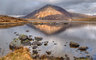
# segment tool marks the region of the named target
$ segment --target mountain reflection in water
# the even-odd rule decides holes
[[[88,51],[92,57],[96,57],[95,53],[96,51],[96,45],[95,47],[96,39],[96,25],[94,24],[95,25],[90,24],[86,24],[80,25],[82,24],[78,25],[80,24],[73,24],[69,26],[68,25],[68,29],[67,27],[65,31],[64,29],[61,33],[53,35],[47,35],[42,32],[39,31],[27,25],[22,26],[18,26],[10,28],[4,29],[0,29],[0,42],[1,40],[0,44],[0,48],[2,48],[0,55],[4,54],[4,55],[9,52],[9,44],[13,39],[14,38],[16,37],[14,33],[15,32],[19,33],[20,34],[24,34],[28,35],[39,36],[43,37],[44,42],[45,41],[49,41],[49,45],[46,47],[42,46],[40,47],[41,51],[41,55],[42,54],[45,52],[43,51],[50,50],[52,51],[54,56],[64,56],[65,54],[69,54],[70,57],[74,56],[81,57],[87,55],[83,53],[81,54],[77,52],[74,51],[77,49],[73,49],[68,46],[67,47],[63,46],[67,43],[66,42],[74,41],[77,42],[82,46],[87,46],[89,47]],[[54,41],[58,44],[55,46],[53,46],[52,41]],[[26,32],[26,30],[28,30],[31,32]],[[46,26],[45,27],[46,29]]]

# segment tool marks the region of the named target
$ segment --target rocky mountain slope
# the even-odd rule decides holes
[[[67,20],[71,19],[71,17],[70,13],[65,10],[62,8],[57,6],[51,5],[47,5],[43,7],[38,10],[36,10],[24,17],[24,18],[35,19],[48,20],[63,20],[67,19]]]

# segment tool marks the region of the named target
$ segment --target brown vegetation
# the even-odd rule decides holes
[[[0,15],[0,28],[6,28],[10,27],[19,26],[26,24],[28,21],[24,19],[11,17],[2,15]]]
[[[22,49],[15,50],[15,51],[8,54],[8,55],[1,58],[0,59],[1,60],[33,60],[30,55],[29,50],[26,48],[20,48]]]
[[[8,16],[0,15],[0,22],[11,22],[9,23],[13,22],[11,23],[18,22],[26,22],[26,20],[19,18],[10,17]]]

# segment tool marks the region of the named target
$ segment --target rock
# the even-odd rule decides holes
[[[64,46],[66,46],[65,44]]]
[[[65,60],[70,60],[70,59],[66,53],[65,56]]]
[[[86,55],[86,57],[90,57],[90,55]]]
[[[49,56],[51,53],[51,51],[46,51],[46,52]]]
[[[28,37],[28,40],[32,41],[35,40],[30,37]]]
[[[85,51],[89,48],[86,46],[82,46],[77,49],[81,51]]]
[[[19,34],[16,34],[16,36],[19,36]]]
[[[52,41],[53,43],[55,42],[53,41]]]
[[[33,54],[38,54],[38,51],[37,50],[33,50]]]
[[[17,32],[14,32],[15,35]]]
[[[23,41],[29,38],[28,37],[27,35],[20,35],[19,38],[22,42]]]
[[[37,45],[38,41],[34,41],[33,43],[32,41],[32,45]]]
[[[87,54],[89,54],[89,52],[87,51],[84,52]]]
[[[57,43],[54,43],[54,45],[57,45]]]
[[[41,46],[43,44],[39,42],[37,45],[37,46]]]
[[[0,54],[2,49],[3,48],[0,48]]]
[[[38,41],[35,41],[31,44],[34,45],[41,46],[42,44],[42,43]]]
[[[66,43],[68,43],[67,41]]]
[[[70,43],[70,47],[73,48],[78,48],[80,45],[78,43],[74,42],[71,41]]]
[[[48,41],[45,41],[44,44],[46,47],[48,45]]]
[[[60,57],[60,60],[64,60],[64,58],[62,57]]]
[[[40,57],[39,56],[38,54],[34,54],[33,56],[32,54],[32,58],[38,60],[40,59],[36,59]]]
[[[21,40],[20,40],[16,38],[9,44],[9,48],[12,50],[17,49],[21,47]]]
[[[29,30],[26,30],[26,32],[29,32]]]
[[[29,40],[34,41],[34,39],[32,39],[32,35],[29,35],[28,38]]]
[[[40,41],[44,38],[41,37],[35,37],[35,40]]]
[[[35,49],[39,47],[38,46],[34,46],[31,48]]]
[[[32,35],[29,35],[29,37],[32,37]]]
[[[42,50],[37,50],[40,51]]]
[[[24,40],[26,41],[21,41],[21,45],[22,44],[25,46],[31,46],[31,42],[28,40]]]

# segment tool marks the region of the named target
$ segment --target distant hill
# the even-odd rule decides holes
[[[76,19],[83,18],[92,18],[96,16],[92,16],[83,14],[71,12],[69,12],[71,15],[72,19]]]
[[[11,22],[9,23],[14,22],[26,22],[24,19],[12,17],[3,15],[0,15],[0,22],[3,22],[1,23],[6,22]]]
[[[20,26],[26,24],[27,22],[29,22],[24,19],[11,17],[9,16],[0,15],[0,28],[7,28],[16,26]]]

